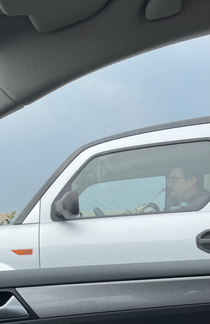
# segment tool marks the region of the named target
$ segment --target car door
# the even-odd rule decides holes
[[[41,267],[80,266],[161,262],[169,262],[185,260],[209,260],[208,242],[209,228],[209,196],[205,196],[203,202],[191,208],[176,203],[170,204],[171,197],[166,183],[168,175],[174,163],[181,159],[191,161],[196,157],[196,163],[202,167],[204,191],[209,193],[210,161],[209,130],[209,124],[192,127],[186,127],[132,136],[94,146],[79,154],[52,185],[41,199],[40,254]],[[80,214],[74,219],[67,221],[54,215],[53,206],[69,190],[77,191],[79,195]],[[207,249],[203,250],[204,244]]]
[[[167,324],[186,324],[209,323],[210,308],[209,281],[209,262],[206,266],[202,261],[182,262],[149,264],[132,264],[112,266],[70,267],[49,269],[10,271],[1,273],[0,288],[0,323],[7,323],[67,323],[99,323],[148,324],[156,323]]]
[[[0,242],[1,240],[0,249],[0,272],[8,269],[12,270],[29,269],[35,269],[39,268],[39,213],[40,203],[38,202],[32,209],[28,214],[25,220],[21,223],[17,225],[14,225],[12,220],[8,225],[4,226],[0,226]]]

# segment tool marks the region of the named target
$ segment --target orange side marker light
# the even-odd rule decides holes
[[[16,253],[18,255],[32,255],[33,253],[33,249],[20,249],[16,250],[12,250],[12,252]]]

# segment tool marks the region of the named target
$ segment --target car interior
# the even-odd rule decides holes
[[[0,40],[1,48],[0,69],[1,73],[0,84],[0,116],[2,117],[29,104],[63,85],[100,68],[104,67],[124,59],[174,43],[209,34],[210,23],[209,18],[209,0],[134,0],[130,1],[122,0],[82,0],[55,0],[51,1],[41,0],[0,0]]]

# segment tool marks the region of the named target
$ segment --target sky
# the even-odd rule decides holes
[[[130,130],[147,126],[210,115],[210,36],[203,37],[162,48],[118,63],[88,75],[69,84],[28,106],[0,120],[0,177],[1,181],[0,194],[0,213],[9,213],[13,211],[19,213],[49,177],[72,152],[82,145],[99,138]]]

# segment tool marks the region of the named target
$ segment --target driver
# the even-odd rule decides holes
[[[183,161],[178,161],[175,165],[171,170],[167,178],[167,187],[170,193],[171,201],[171,206],[179,206],[180,209],[189,210],[195,210],[202,206],[205,201],[210,198],[210,194],[209,191],[203,188],[204,180],[204,174],[202,173],[200,165],[196,162],[191,160],[192,161],[186,160],[181,160]]]

